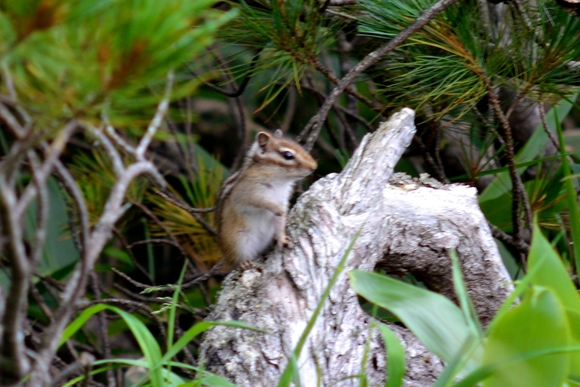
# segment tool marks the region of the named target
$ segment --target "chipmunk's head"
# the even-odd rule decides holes
[[[301,178],[306,176],[313,172],[317,167],[317,163],[301,145],[290,139],[284,137],[281,130],[276,130],[273,134],[263,131],[257,134],[255,142],[252,147],[254,160],[262,165],[267,165],[279,171],[282,177],[292,177]]]

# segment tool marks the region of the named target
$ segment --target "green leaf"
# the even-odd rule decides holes
[[[564,353],[556,353],[544,355],[509,363],[511,359],[538,351],[568,346],[570,339],[569,325],[563,307],[554,292],[548,289],[534,288],[533,293],[524,299],[521,305],[517,306],[502,316],[491,332],[485,349],[484,360],[485,364],[494,365],[494,370],[490,377],[484,381],[484,387],[500,386],[505,387],[515,386],[538,387],[561,387],[568,372],[568,355]]]
[[[353,289],[360,295],[370,301],[388,310],[398,317],[419,339],[429,350],[445,361],[452,361],[466,341],[476,341],[476,338],[468,326],[460,309],[448,299],[438,294],[412,286],[385,276],[374,273],[355,270],[349,273]],[[477,359],[478,353],[475,353],[473,359]]]
[[[537,286],[542,286],[548,288],[554,292],[566,309],[578,312],[580,312],[580,299],[576,289],[570,278],[570,276],[561,260],[549,242],[543,235],[537,224],[534,228],[532,243],[528,260],[528,268],[535,271],[532,277],[532,283]]]
[[[483,338],[483,334],[477,313],[467,291],[463,278],[457,255],[454,249],[451,252],[451,257],[453,273],[453,280],[455,291],[459,301],[466,322],[467,322],[472,334],[481,340]]]
[[[562,168],[565,179],[563,183],[567,194],[566,196],[570,221],[570,226],[574,260],[577,274],[580,274],[580,210],[578,206],[578,201],[574,183],[571,177],[572,173],[568,159],[566,156],[566,145],[564,141],[563,132],[560,122],[558,120],[556,125],[560,146],[560,152],[562,156]]]
[[[378,326],[384,338],[387,355],[387,380],[384,387],[398,387],[402,386],[403,378],[405,374],[405,352],[404,348],[395,334],[391,330],[389,327],[383,324],[379,324]]]
[[[580,298],[576,289],[562,261],[549,242],[543,235],[539,227],[535,225],[528,261],[529,270],[534,272],[531,276],[531,281],[535,286],[539,286],[550,289],[556,295],[563,306],[566,313],[571,330],[573,341],[578,344],[580,343]],[[572,370],[576,375],[580,375],[580,353],[572,355],[571,359],[573,365]]]

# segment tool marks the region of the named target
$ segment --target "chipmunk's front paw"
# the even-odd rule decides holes
[[[254,267],[254,261],[252,260],[247,260],[240,263],[239,266],[240,271],[245,271],[250,269]]]

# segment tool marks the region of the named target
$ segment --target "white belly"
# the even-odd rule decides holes
[[[257,258],[270,244],[274,238],[276,221],[273,213],[263,209],[258,209],[254,207],[246,207],[242,210],[245,213],[246,227],[238,233],[239,260],[252,260]]]

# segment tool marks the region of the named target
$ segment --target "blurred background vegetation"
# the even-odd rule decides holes
[[[213,208],[221,182],[237,165],[258,130],[280,128],[290,136],[305,135],[302,130],[340,80],[373,50],[388,42],[435,2],[430,0],[363,0],[338,2],[317,0],[274,1],[264,0],[137,0],[24,0],[0,2],[0,104],[3,110],[0,131],[0,172],[21,194],[32,179],[30,162],[20,156],[31,150],[41,155],[46,143],[54,144],[72,119],[84,126],[68,139],[60,159],[73,176],[86,202],[91,227],[97,225],[117,177],[107,146],[95,130],[115,144],[125,166],[134,161],[134,147],[145,134],[162,98],[169,94],[170,106],[145,155],[160,171],[168,185],[164,190],[149,177],[137,177],[126,193],[127,206],[94,268],[97,274],[86,296],[92,302],[100,299],[132,313],[155,335],[166,335],[172,292],[185,263],[184,286],[172,322],[177,335],[205,318],[226,273],[221,271],[201,282],[192,282],[222,259],[214,237],[215,213],[190,210]],[[443,182],[463,183],[477,187],[481,205],[512,278],[522,278],[526,269],[533,219],[556,249],[571,278],[577,285],[578,260],[574,239],[580,237],[580,220],[571,209],[577,208],[578,183],[575,174],[580,173],[580,20],[577,13],[551,0],[496,2],[468,0],[456,3],[359,77],[334,105],[312,150],[320,168],[299,187],[299,192],[324,175],[340,171],[365,134],[371,132],[392,113],[405,106],[416,110],[418,133],[396,169],[416,177],[425,172]],[[27,317],[30,341],[51,324],[51,313],[59,304],[58,292],[70,277],[84,248],[79,240],[78,211],[58,175],[47,179],[50,206],[46,242],[31,280]],[[58,353],[55,370],[75,361],[82,350],[100,359],[122,355],[140,357],[140,350],[116,313],[108,312],[102,320],[91,319]],[[9,294],[12,262],[6,255],[6,229],[0,236],[0,278],[5,294]],[[39,213],[34,200],[26,212],[23,242],[32,247]],[[195,366],[196,339],[177,357]],[[123,379],[120,367],[117,373],[95,377],[94,383],[113,384]],[[26,136],[19,135],[7,117],[15,117]],[[105,324],[105,338],[96,324]]]

